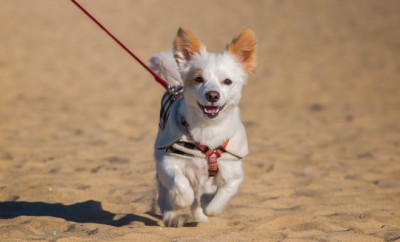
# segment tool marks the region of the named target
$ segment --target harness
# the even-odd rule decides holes
[[[217,160],[222,154],[226,152],[225,148],[226,148],[229,142],[229,140],[225,140],[222,144],[215,149],[210,149],[208,146],[197,143],[196,144],[195,148],[199,149],[207,158],[208,164],[208,168],[209,176],[213,177],[217,175],[218,173],[218,164]],[[182,125],[186,128],[187,133],[190,134],[188,129],[189,125],[184,116],[183,118],[182,116],[181,121]]]
[[[189,129],[189,124],[186,120],[186,118],[182,116],[180,120],[180,123],[184,128],[187,135],[188,139],[181,139],[174,142],[172,144],[165,148],[167,153],[176,155],[181,156],[193,158],[195,157],[206,158],[208,162],[208,172],[210,177],[215,177],[218,173],[218,158],[220,158],[222,154],[227,152],[225,149],[230,141],[228,140],[224,141],[221,145],[214,149],[212,149],[207,146],[194,141],[190,134]],[[177,95],[166,92],[163,97],[161,103],[160,119],[159,128],[164,129],[167,122],[169,118],[173,104],[179,99],[183,99],[183,95],[179,94]],[[182,87],[176,87],[176,90],[178,90],[182,92]]]

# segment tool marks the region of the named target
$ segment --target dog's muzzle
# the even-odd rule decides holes
[[[212,105],[210,106],[206,106],[202,105],[198,102],[199,107],[200,107],[205,115],[209,118],[215,118],[219,115],[220,111],[224,108],[226,104],[225,104],[221,106],[216,106]]]

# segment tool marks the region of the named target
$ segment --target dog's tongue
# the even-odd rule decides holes
[[[205,114],[206,113],[213,115],[214,115],[219,112],[219,107],[210,106],[208,107],[204,107]]]

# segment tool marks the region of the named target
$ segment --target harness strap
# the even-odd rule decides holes
[[[216,176],[218,173],[218,161],[217,159],[226,151],[225,149],[229,141],[230,140],[226,140],[226,141],[214,150],[209,148],[208,146],[202,145],[198,143],[196,144],[197,146],[203,154],[205,154],[207,158],[209,167],[208,168],[209,176]]]
[[[210,149],[208,146],[200,144],[201,143],[196,143],[196,147],[207,157],[208,164],[208,168],[209,176],[213,177],[217,175],[218,173],[218,158],[225,152],[226,152],[225,148],[226,148],[229,142],[229,140],[225,140],[220,146],[215,149]],[[186,129],[189,134],[189,125],[185,118],[183,116],[181,120],[182,125],[183,125]]]

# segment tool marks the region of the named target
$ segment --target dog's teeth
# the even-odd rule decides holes
[[[204,108],[204,110],[206,113],[214,115],[220,111],[219,108]]]

